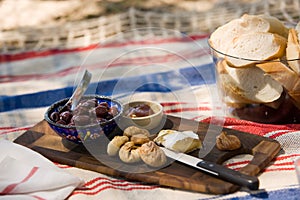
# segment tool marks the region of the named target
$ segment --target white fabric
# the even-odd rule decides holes
[[[25,147],[3,139],[0,143],[0,194],[4,195],[0,197],[0,199],[37,199],[58,200],[67,198],[72,192],[76,188],[83,184],[83,180],[60,169],[51,162],[41,155]]]

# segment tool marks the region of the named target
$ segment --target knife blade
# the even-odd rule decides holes
[[[182,153],[175,152],[164,147],[160,147],[164,152],[166,156],[180,162],[198,169],[203,172],[205,173],[221,179],[240,186],[245,187],[246,187],[251,190],[258,190],[259,186],[259,181],[257,177],[244,174],[240,172],[215,163],[209,161],[205,161],[199,158]]]

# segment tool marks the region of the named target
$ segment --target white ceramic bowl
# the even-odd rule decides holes
[[[163,113],[163,109],[162,105],[157,102],[145,100],[139,100],[137,101],[132,101],[123,105],[124,110],[122,118],[120,121],[121,124],[119,125],[121,128],[125,128],[129,126],[135,126],[146,129],[150,131],[156,129],[162,128],[165,122],[165,118]],[[154,113],[150,115],[141,117],[132,117],[126,116],[127,111],[132,107],[142,104],[145,104],[149,106],[153,111]]]

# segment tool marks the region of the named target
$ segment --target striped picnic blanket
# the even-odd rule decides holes
[[[215,82],[214,67],[207,43],[207,35],[197,35],[189,36],[178,35],[158,38],[153,36],[146,39],[134,40],[119,40],[97,45],[73,49],[64,49],[35,52],[28,52],[10,55],[0,55],[0,139],[13,140],[42,120],[46,108],[52,103],[60,99],[71,96],[75,85],[86,68],[93,74],[92,82],[86,93],[112,96],[122,101],[130,99],[145,99],[159,101],[163,106],[166,114],[199,121],[208,122],[215,116],[225,116],[218,100]],[[178,190],[113,178],[96,172],[76,168],[58,163],[54,164],[68,172],[85,180],[85,190],[77,189],[67,198],[72,200],[81,199],[183,199],[287,199],[297,199],[300,195],[300,191],[294,167],[294,160],[300,156],[300,125],[296,124],[280,125],[267,125],[225,117],[223,126],[275,139],[282,145],[282,151],[263,172],[259,177],[262,189],[254,192],[242,191],[232,194],[218,196]],[[248,156],[240,156],[225,163],[233,169],[238,169],[250,161]]]

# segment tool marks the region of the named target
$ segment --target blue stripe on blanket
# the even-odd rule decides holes
[[[264,199],[273,200],[278,200],[282,199],[287,200],[299,200],[300,198],[300,189],[299,185],[294,185],[296,186],[291,186],[290,188],[280,189],[272,191],[263,191],[253,192],[252,194],[248,194],[244,196],[234,197],[226,198],[226,196],[222,195],[222,200],[260,200]],[[220,196],[215,196],[217,197],[208,198],[204,200],[209,200],[218,199],[221,197]]]
[[[212,63],[200,66],[183,68],[176,71],[171,71],[138,76],[119,79],[114,79],[90,84],[86,94],[96,94],[110,96],[124,93],[141,92],[170,92],[186,88],[192,86],[215,83],[215,78],[214,67]],[[71,96],[74,88],[73,86],[54,90],[51,90],[28,94],[13,96],[0,96],[0,112],[10,111],[15,109],[34,108],[49,106],[49,105],[58,100]]]

